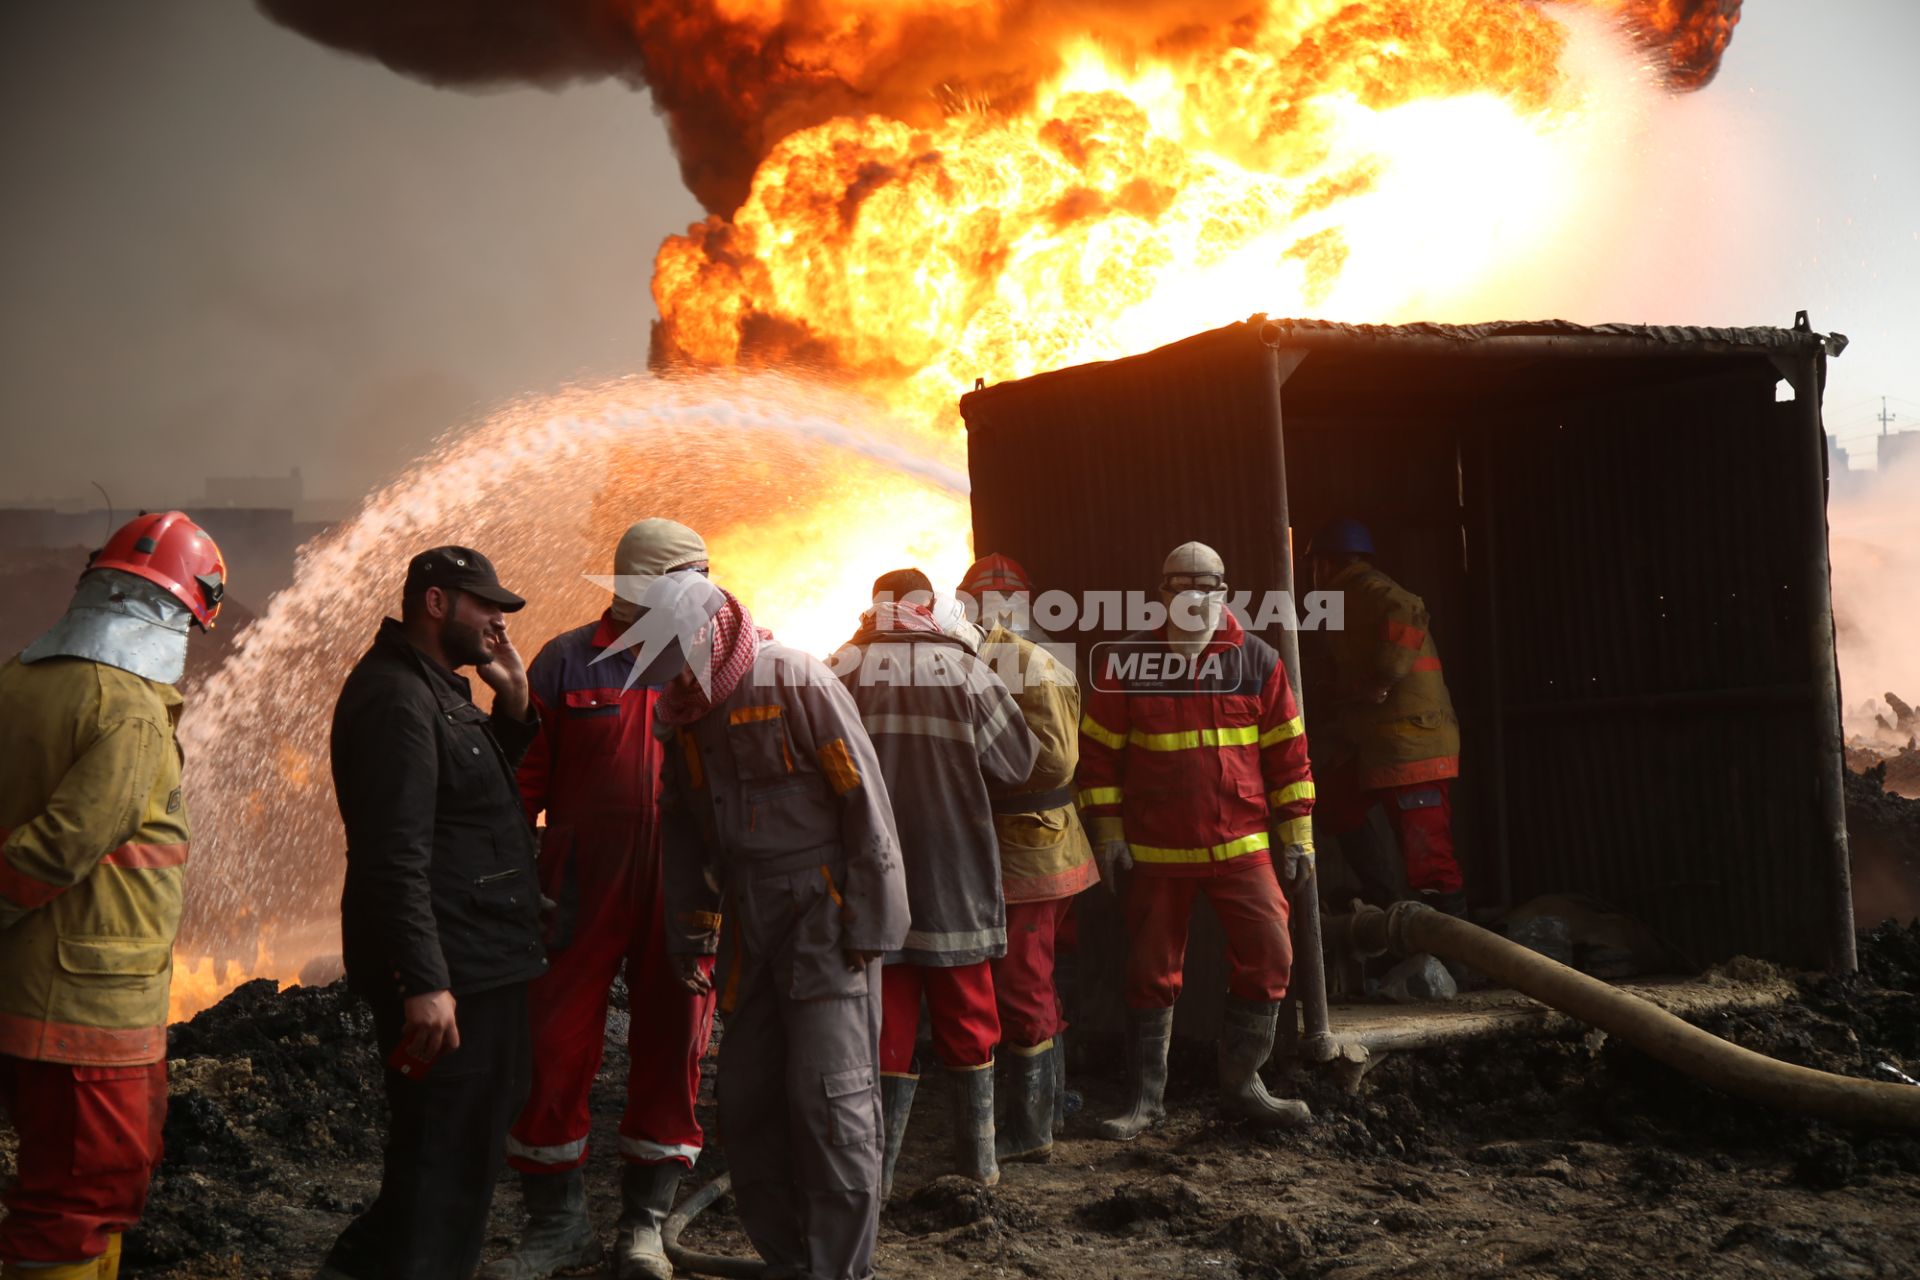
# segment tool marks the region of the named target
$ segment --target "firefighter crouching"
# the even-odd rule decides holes
[[[1394,582],[1372,562],[1376,547],[1368,530],[1355,519],[1333,521],[1314,538],[1308,553],[1316,590],[1344,592],[1344,626],[1326,634],[1335,670],[1332,694],[1314,713],[1315,740],[1323,754],[1328,794],[1321,813],[1361,880],[1363,897],[1383,905],[1391,898],[1390,877],[1357,847],[1371,806],[1381,805],[1396,838],[1409,894],[1455,916],[1465,911],[1464,882],[1455,854],[1450,822],[1450,786],[1459,771],[1460,731],[1423,601]]]
[[[225,563],[214,541],[181,512],[141,515],[118,530],[91,560],[62,619],[0,670],[0,1036],[0,1099],[19,1137],[17,1168],[0,1225],[0,1275],[45,1280],[111,1280],[118,1275],[122,1235],[139,1220],[159,1153],[167,1100],[165,1055],[171,954],[181,914],[189,834],[176,729],[189,630],[212,628],[225,588]]]
[[[682,982],[695,993],[713,986],[702,958],[723,950],[719,978],[726,1021],[717,1084],[720,1123],[739,1221],[760,1257],[779,1273],[821,1280],[868,1280],[881,1202],[881,1101],[876,1062],[882,1009],[880,957],[905,943],[909,916],[898,839],[880,766],[852,700],[825,664],[760,632],[740,603],[696,574],[669,574],[656,581],[642,600],[642,622],[659,617],[642,651],[643,683],[675,675],[655,711],[655,731],[665,746],[660,811],[670,953]],[[648,655],[670,640],[657,663]]]
[[[1131,1107],[1096,1128],[1102,1137],[1128,1141],[1162,1119],[1174,1004],[1180,991],[1192,901],[1205,894],[1225,933],[1229,991],[1218,1052],[1221,1099],[1234,1114],[1266,1125],[1295,1125],[1311,1119],[1304,1102],[1271,1098],[1257,1073],[1270,1055],[1292,962],[1287,903],[1274,872],[1272,848],[1281,848],[1281,871],[1289,884],[1311,883],[1313,789],[1303,728],[1287,674],[1276,652],[1225,611],[1225,567],[1217,552],[1195,541],[1176,548],[1164,562],[1160,591],[1170,613],[1163,629],[1137,633],[1106,653],[1093,673],[1082,723],[1078,798],[1108,885],[1127,872],[1122,904],[1128,942],[1124,996],[1130,1012]]]
[[[713,992],[691,993],[676,979],[666,951],[657,813],[661,744],[651,730],[662,685],[633,682],[636,653],[628,636],[644,589],[663,573],[707,573],[707,549],[696,532],[670,520],[650,519],[632,525],[615,549],[615,596],[600,620],[561,634],[541,648],[528,673],[542,728],[519,768],[518,783],[530,820],[546,814],[540,857],[541,892],[555,904],[548,930],[549,968],[529,988],[533,1070],[530,1096],[507,1140],[508,1163],[518,1171],[530,1220],[516,1252],[482,1270],[484,1280],[527,1280],[599,1261],[600,1243],[588,1218],[584,1167],[591,1125],[589,1094],[601,1062],[610,988],[624,961],[631,1008],[626,1103],[619,1130],[623,1206],[612,1259],[617,1278],[671,1276],[661,1236],[681,1178],[704,1144],[694,1107],[713,1014]]]

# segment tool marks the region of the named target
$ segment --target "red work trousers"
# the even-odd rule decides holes
[[[1409,894],[1458,892],[1465,884],[1456,857],[1451,829],[1450,778],[1360,791],[1352,769],[1340,771],[1327,788],[1328,795],[1316,810],[1336,836],[1350,834],[1364,825],[1369,808],[1380,804],[1396,837]]]
[[[1292,958],[1288,907],[1270,861],[1264,859],[1239,869],[1229,863],[1218,873],[1206,875],[1158,875],[1136,869],[1128,878],[1123,912],[1129,938],[1124,1000],[1131,1009],[1171,1008],[1181,991],[1191,911],[1196,894],[1206,896],[1224,932],[1229,973],[1228,988],[1231,995],[1250,1002],[1270,1003],[1282,1000],[1288,988]]]
[[[0,1224],[0,1261],[11,1263],[73,1263],[101,1256],[108,1247],[108,1234],[123,1234],[139,1220],[147,1197],[152,1169],[160,1160],[168,1093],[166,1063],[114,1067],[78,1066],[0,1056],[0,1106],[10,1118],[19,1140],[17,1175],[3,1197],[8,1214]]]
[[[1071,917],[1072,896],[1046,900],[1006,904],[1008,946],[1005,956],[991,962],[994,989],[1002,1031],[1007,1044],[1030,1048],[1044,1043],[1064,1029],[1063,1007],[1055,983],[1055,948]]]
[[[619,1128],[621,1157],[637,1164],[676,1160],[690,1168],[703,1146],[704,1132],[694,1116],[702,1061],[710,1040],[715,994],[693,995],[674,977],[666,951],[663,910],[656,874],[653,885],[614,886],[601,895],[582,894],[581,911],[571,944],[550,954],[548,970],[530,984],[529,999],[532,1047],[531,1093],[507,1140],[508,1164],[524,1173],[558,1172],[584,1164],[591,1125],[589,1095],[602,1061],[609,992],[624,960],[629,994],[627,1103]]]
[[[1001,1033],[992,973],[988,960],[955,967],[938,967],[904,963],[887,964],[883,970],[883,1013],[880,1040],[880,1068],[884,1075],[911,1075],[923,994],[930,1014],[935,1052],[943,1066],[952,1069],[976,1068],[990,1064]]]

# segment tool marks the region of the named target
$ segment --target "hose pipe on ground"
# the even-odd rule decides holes
[[[1402,957],[1424,952],[1465,966],[1623,1040],[1660,1061],[1723,1092],[1769,1107],[1856,1127],[1920,1130],[1920,1088],[1843,1076],[1782,1062],[1722,1040],[1645,1000],[1579,972],[1487,930],[1410,900],[1385,909],[1360,904],[1349,922],[1352,942],[1363,954],[1390,951]]]
[[[730,1190],[730,1174],[723,1173],[702,1186],[669,1217],[662,1233],[662,1240],[667,1257],[679,1271],[729,1280],[759,1280],[768,1274],[767,1264],[758,1258],[737,1258],[706,1254],[683,1248],[679,1244],[679,1237],[692,1220]]]

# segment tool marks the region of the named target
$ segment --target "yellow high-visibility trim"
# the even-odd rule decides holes
[[[861,785],[861,778],[843,738],[834,738],[819,748],[817,754],[824,773],[837,794],[841,796],[846,796]]]
[[[742,706],[730,712],[729,721],[731,725],[763,721],[779,718],[783,715],[783,709],[780,705]]]
[[[1271,807],[1277,809],[1296,801],[1315,798],[1315,784],[1310,780],[1303,780],[1289,785],[1269,793],[1268,799]]]
[[[1135,862],[1175,863],[1201,863],[1213,861],[1224,861],[1270,847],[1270,835],[1263,831],[1239,839],[1210,847],[1194,848],[1159,848],[1134,844],[1130,846]]]
[[[1083,715],[1080,731],[1103,745],[1115,750],[1123,749],[1127,744],[1126,736],[1112,731],[1099,724],[1090,715]]]
[[[1263,749],[1300,735],[1304,731],[1303,717],[1297,716],[1266,731],[1259,739],[1259,745]]]
[[[1277,827],[1277,834],[1283,844],[1301,846],[1311,851],[1313,847],[1312,830],[1312,819],[1307,817],[1286,820]]]
[[[1256,725],[1248,725],[1192,730],[1170,733],[1151,734],[1136,730],[1129,735],[1128,743],[1153,751],[1173,751],[1211,747],[1227,747],[1255,744],[1259,739],[1259,731]]]
[[[1122,804],[1123,796],[1123,788],[1117,787],[1098,787],[1081,789],[1077,796],[1077,804],[1082,809],[1099,806]]]

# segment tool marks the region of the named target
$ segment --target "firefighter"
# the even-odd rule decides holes
[[[1101,655],[1082,721],[1078,800],[1109,887],[1127,872],[1122,907],[1129,942],[1124,994],[1130,1013],[1130,1108],[1097,1128],[1103,1138],[1130,1140],[1162,1118],[1173,1010],[1180,988],[1193,897],[1206,896],[1225,933],[1229,979],[1218,1057],[1221,1099],[1236,1115],[1266,1125],[1298,1125],[1311,1118],[1304,1102],[1271,1098],[1258,1075],[1272,1048],[1292,960],[1287,903],[1274,872],[1272,849],[1281,850],[1280,874],[1296,890],[1310,884],[1313,858],[1310,818],[1314,793],[1304,734],[1287,673],[1276,652],[1223,610],[1227,587],[1222,558],[1204,543],[1178,546],[1164,561],[1160,592],[1169,617],[1161,629],[1136,633]]]
[[[1064,1016],[1055,981],[1056,944],[1076,896],[1099,879],[1092,851],[1076,812],[1072,783],[1079,758],[1080,691],[1071,670],[1018,630],[1005,604],[989,609],[990,596],[1030,593],[1030,582],[1020,564],[1002,554],[977,560],[963,579],[962,592],[980,602],[983,624],[991,624],[979,646],[980,655],[1011,689],[1038,750],[1034,767],[1020,784],[989,786],[1006,900],[1007,952],[993,964],[993,981],[1002,1029],[1002,1067],[1007,1087],[997,1145],[997,1156],[1004,1161],[1046,1159],[1064,1111]]]
[[[110,1280],[118,1275],[122,1235],[139,1220],[159,1153],[167,1100],[165,1053],[172,948],[179,924],[190,833],[176,733],[189,631],[214,627],[226,583],[224,559],[213,540],[182,512],[142,515],[120,528],[91,559],[62,618],[0,670],[0,991],[0,1101],[18,1137],[15,1173],[0,1226],[0,1272],[11,1280]]]
[[[726,1022],[716,1087],[738,1218],[756,1250],[775,1272],[821,1280],[868,1280],[881,1204],[881,1119],[877,1059],[882,1003],[879,958],[905,943],[909,919],[898,839],[882,773],[853,701],[825,664],[757,629],[741,604],[697,574],[672,574],[655,581],[644,598],[643,682],[676,673],[655,709],[655,733],[664,743],[661,816],[669,952],[681,981],[700,994],[716,985],[705,959],[727,942],[719,982]]]
[[[689,993],[676,978],[666,953],[656,812],[661,747],[652,732],[652,713],[663,686],[630,684],[636,651],[623,641],[645,588],[662,573],[707,573],[707,550],[698,533],[673,521],[651,518],[629,527],[615,550],[613,600],[599,619],[549,640],[529,668],[529,684],[543,726],[518,771],[519,788],[530,821],[546,814],[540,852],[541,892],[556,904],[548,924],[549,969],[529,989],[533,1066],[531,1095],[507,1140],[508,1163],[519,1172],[530,1221],[517,1250],[481,1273],[495,1280],[523,1280],[597,1262],[601,1249],[587,1214],[584,1170],[590,1127],[589,1095],[601,1062],[610,989],[624,962],[631,1011],[625,1109],[620,1126],[623,1208],[614,1243],[617,1277],[671,1277],[660,1236],[681,1179],[702,1149],[703,1133],[694,1115],[701,1067],[711,1027],[714,995]]]
[[[997,553],[981,557],[967,571],[958,589],[972,601],[979,625],[988,632],[998,626],[1024,640],[1045,644],[1052,639],[1032,618],[1032,580],[1022,565],[1012,557]]]
[[[1315,589],[1344,592],[1344,627],[1328,633],[1335,683],[1324,710],[1316,713],[1315,734],[1327,758],[1328,801],[1322,816],[1346,848],[1353,845],[1373,804],[1382,806],[1398,843],[1408,891],[1430,905],[1456,916],[1464,912],[1465,896],[1450,829],[1450,786],[1459,769],[1459,729],[1423,601],[1394,582],[1374,564],[1375,545],[1366,526],[1344,517],[1323,528],[1308,547]],[[1366,898],[1383,904],[1393,893],[1363,858],[1355,860]]]
[[[850,692],[874,746],[893,806],[907,883],[911,928],[901,952],[889,956],[883,972],[884,1009],[880,1053],[885,1140],[882,1197],[887,1197],[917,1088],[914,1058],[923,997],[929,1010],[935,1051],[952,1079],[955,1095],[954,1156],[957,1172],[988,1185],[998,1182],[994,1113],[994,1048],[1001,1036],[991,965],[1006,952],[1006,918],[989,786],[1020,785],[1032,770],[1036,747],[1005,684],[971,651],[971,624],[949,598],[950,629],[943,629],[932,607],[904,600],[875,602],[850,645],[834,656],[833,668]]]

